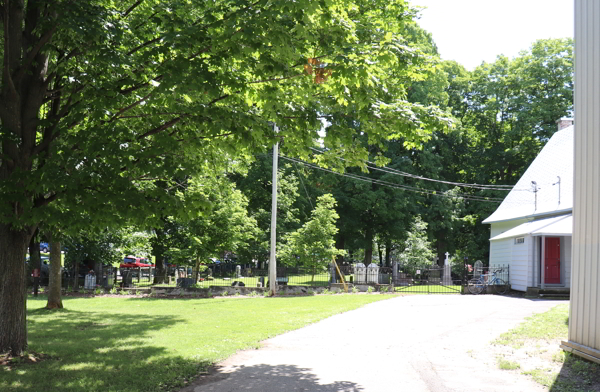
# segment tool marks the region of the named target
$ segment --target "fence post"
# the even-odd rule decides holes
[[[332,262],[330,265],[330,274],[331,278],[330,279],[330,283],[337,283],[336,277],[336,273],[335,268]]]
[[[468,256],[465,256],[464,259],[462,275],[461,293],[464,294],[465,294],[465,289],[467,278],[468,260]]]
[[[394,260],[392,263],[392,288],[394,288],[394,286],[397,281],[397,276],[398,270],[397,265],[397,261]]]

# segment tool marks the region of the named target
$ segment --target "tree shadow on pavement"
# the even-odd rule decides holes
[[[179,392],[194,392],[249,391],[271,392],[282,391],[340,392],[355,392],[365,390],[356,383],[345,381],[337,381],[327,384],[320,383],[318,377],[308,369],[298,367],[294,365],[271,365],[262,364],[258,365],[236,367],[232,372],[222,372],[217,366],[210,375],[201,377]]]

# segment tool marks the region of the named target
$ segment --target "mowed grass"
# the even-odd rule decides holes
[[[527,355],[536,357],[542,365],[538,364],[536,368],[521,372],[530,376],[538,383],[548,388],[553,392],[600,392],[600,365],[586,360],[559,349],[553,352],[550,348],[550,343],[568,339],[568,327],[569,305],[559,305],[544,313],[537,314],[527,318],[525,322],[508,332],[501,335],[493,344],[504,345],[508,346],[515,350],[530,347],[538,347],[538,350],[529,350]],[[523,367],[517,362],[499,361],[498,366],[502,369],[518,369]]]
[[[45,311],[46,297],[28,298],[28,334],[30,351],[50,356],[38,364],[22,363],[0,367],[0,390],[4,392],[21,391],[101,392],[154,391],[176,391],[212,364],[229,356],[239,350],[258,347],[261,340],[305,326],[332,315],[354,309],[369,303],[389,298],[389,295],[333,295],[323,296],[272,298],[252,298],[238,297],[207,299],[162,299],[119,297],[63,298],[64,309],[56,311]]]
[[[501,335],[493,342],[496,344],[507,345],[517,349],[523,346],[524,342],[528,339],[539,339],[550,340],[568,336],[568,313],[569,309],[567,304],[563,304],[555,307],[544,313],[536,314],[530,317],[526,318],[526,321],[515,328]]]

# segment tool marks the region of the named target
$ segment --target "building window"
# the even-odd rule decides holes
[[[515,244],[523,244],[525,242],[525,238],[523,237],[517,237],[519,238],[515,238]]]

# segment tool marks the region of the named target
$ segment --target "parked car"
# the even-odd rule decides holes
[[[137,277],[138,272],[138,268],[143,268],[142,273],[143,276],[149,276],[149,269],[154,267],[154,264],[150,263],[148,259],[145,258],[132,256],[131,255],[124,258],[124,262],[120,264],[120,269],[131,269],[131,277]]]
[[[50,249],[50,247],[48,243],[44,242],[40,242],[40,252],[48,253]]]
[[[41,256],[41,262],[42,260],[40,275],[41,278],[48,278],[49,274],[49,266],[48,261],[49,263],[49,257],[47,256]],[[29,256],[27,257],[26,258],[26,264],[29,264],[30,260]],[[37,268],[37,266],[32,266],[31,269]],[[26,268],[27,271],[30,268]],[[62,271],[62,266],[61,269]]]
[[[120,264],[120,268],[135,268],[144,267],[142,268],[154,267],[154,264],[151,264],[148,259],[139,257],[131,256],[127,256],[124,258],[124,262]]]

